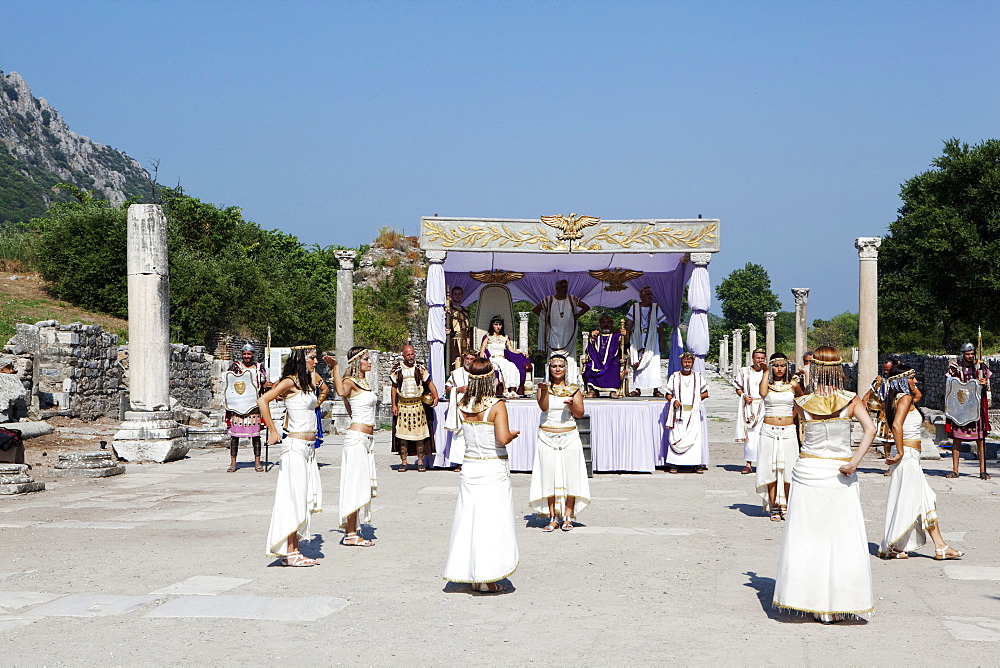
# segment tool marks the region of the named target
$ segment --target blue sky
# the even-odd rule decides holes
[[[296,235],[307,243],[354,246],[371,241],[383,225],[416,234],[421,215],[530,218],[569,211],[608,218],[722,218],[722,250],[709,266],[715,283],[748,261],[765,265],[785,309],[794,309],[791,287],[810,287],[809,319],[857,310],[857,236],[882,235],[896,215],[900,183],[928,168],[947,137],[973,143],[1000,136],[1000,2],[710,2],[55,2],[4,1],[0,69],[21,73],[37,96],[47,98],[75,131],[124,151],[144,164],[160,159],[160,180],[216,204],[240,206],[249,220]]]

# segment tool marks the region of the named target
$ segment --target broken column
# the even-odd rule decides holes
[[[352,250],[336,250],[335,254],[339,262],[339,268],[337,274],[336,335],[336,346],[338,354],[342,356],[341,363],[346,364],[346,355],[349,349],[354,346],[354,331],[353,327],[354,313],[353,291],[354,283],[353,271],[356,251]]]
[[[775,319],[778,312],[765,312],[765,350],[767,358],[770,359],[771,355],[775,352]]]
[[[719,372],[724,375],[729,372],[728,356],[729,340],[729,335],[724,335],[719,342]]]
[[[73,452],[60,454],[54,468],[57,476],[98,478],[109,477],[125,473],[125,467],[120,465],[109,451],[95,451],[93,452]]]
[[[169,327],[169,281],[166,220],[161,207],[153,204],[132,204],[128,211],[127,246],[130,410],[125,412],[125,420],[114,437],[113,446],[116,454],[123,460],[166,462],[184,457],[189,450],[182,427],[174,420],[170,405],[169,388],[170,356]]]
[[[795,358],[794,363],[798,369],[801,365],[803,356],[807,350],[807,333],[808,329],[807,310],[807,301],[810,288],[791,288],[795,301],[796,313],[795,322]]]
[[[8,495],[25,493],[45,490],[45,483],[36,481],[28,474],[29,467],[25,464],[0,464],[0,495]]]

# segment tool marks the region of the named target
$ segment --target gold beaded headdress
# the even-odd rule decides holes
[[[309,344],[305,345],[292,346],[290,350],[302,350],[315,349],[316,345],[312,344]]]
[[[489,399],[495,396],[497,382],[494,373],[495,368],[491,367],[490,371],[480,374],[469,374],[466,392],[459,403],[461,409],[469,413],[478,413],[484,408]]]

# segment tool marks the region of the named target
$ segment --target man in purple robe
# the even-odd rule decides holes
[[[611,397],[617,397],[621,382],[622,374],[621,356],[622,352],[621,345],[625,330],[613,331],[613,322],[610,316],[604,315],[599,320],[599,331],[593,332],[586,352],[586,361],[584,370],[582,375],[586,383],[594,392],[594,396],[600,396],[601,391],[609,391]]]

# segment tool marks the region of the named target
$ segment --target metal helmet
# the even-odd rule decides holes
[[[971,342],[967,342],[960,347],[960,352],[965,353],[963,352],[975,351],[975,347],[974,346]]]
[[[242,346],[241,351],[242,352],[250,352],[255,353],[256,351],[254,346],[250,343],[247,343]]]

